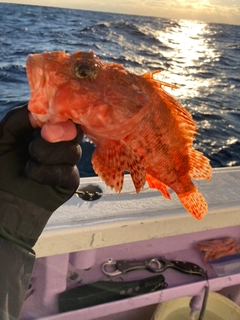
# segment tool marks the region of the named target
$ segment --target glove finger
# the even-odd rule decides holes
[[[48,165],[38,163],[30,159],[26,165],[25,170],[27,176],[38,183],[55,187],[58,186],[68,190],[77,189],[79,185],[79,172],[76,166],[72,166],[68,164]]]
[[[29,146],[29,153],[32,159],[39,163],[51,165],[64,163],[68,164],[73,165],[77,164],[81,157],[82,151],[80,145],[74,140],[70,141],[66,141],[54,143],[47,142],[47,141],[40,137],[39,137],[32,141],[32,142]]]

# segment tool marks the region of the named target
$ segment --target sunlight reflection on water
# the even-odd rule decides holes
[[[197,82],[192,75],[194,71],[201,72],[201,67],[203,64],[218,60],[219,56],[215,51],[213,47],[205,40],[204,35],[209,34],[208,25],[202,22],[196,21],[180,20],[179,23],[172,26],[162,31],[160,30],[155,32],[154,36],[162,43],[173,50],[168,50],[162,53],[164,57],[172,61],[170,68],[163,73],[156,76],[156,78],[179,86],[179,90],[166,89],[177,97],[197,97],[200,92],[199,87],[208,87],[210,88],[217,84],[218,79],[213,78],[199,79]]]

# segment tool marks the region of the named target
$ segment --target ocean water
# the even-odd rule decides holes
[[[212,167],[240,166],[240,26],[208,23],[197,21],[182,20],[95,12],[55,8],[8,4],[0,3],[0,118],[13,107],[29,100],[29,89],[26,76],[25,63],[28,53],[40,53],[44,51],[58,51],[62,50],[71,53],[77,50],[93,50],[104,61],[121,63],[132,72],[139,74],[156,69],[162,70],[158,77],[163,81],[178,85],[178,89],[167,89],[171,94],[175,96],[192,115],[198,126],[200,135],[196,136],[194,147],[204,153],[210,159]],[[82,176],[94,176],[90,161],[95,146],[86,139],[82,142],[83,156],[79,166]]]

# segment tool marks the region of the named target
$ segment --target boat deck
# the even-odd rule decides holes
[[[194,219],[182,206],[174,192],[170,192],[172,200],[165,199],[158,191],[146,187],[139,194],[135,193],[130,175],[125,175],[124,187],[121,194],[117,194],[105,185],[98,177],[81,179],[81,186],[92,184],[99,186],[103,191],[103,196],[97,201],[85,201],[78,197],[74,196],[53,214],[39,240],[34,248],[38,257],[103,247],[132,242],[152,239],[203,231],[240,225],[240,166],[230,168],[213,169],[213,176],[211,181],[196,181],[197,186],[208,202],[210,212],[200,221]]]
[[[197,180],[196,185],[206,198],[209,205],[209,213],[200,221],[196,220],[185,211],[174,193],[171,193],[172,200],[168,201],[157,191],[150,189],[146,186],[140,194],[135,194],[130,176],[126,174],[123,192],[119,195],[110,190],[97,177],[81,179],[81,187],[87,188],[91,185],[96,185],[102,189],[103,193],[101,199],[94,201],[85,201],[75,195],[54,213],[35,247],[37,257],[32,276],[32,286],[23,308],[20,320],[40,319],[51,320],[91,320],[95,319],[102,320],[150,320],[155,309],[158,304],[168,300],[185,296],[202,297],[206,286],[212,291],[221,291],[240,306],[240,261],[235,272],[219,277],[211,266],[205,263],[200,253],[196,250],[195,242],[208,239],[232,236],[236,238],[240,237],[240,167],[213,169],[213,179],[209,182]],[[165,255],[167,259],[193,262],[208,271],[209,281],[201,277],[185,274],[169,269],[163,272],[168,288],[130,298],[59,314],[58,298],[60,293],[79,286],[102,280],[107,280],[102,271],[102,264],[111,258],[115,260],[142,260]],[[153,276],[148,270],[139,270],[125,274],[120,278],[126,281],[133,281]]]

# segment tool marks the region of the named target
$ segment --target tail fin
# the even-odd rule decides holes
[[[205,199],[195,186],[194,189],[188,192],[181,194],[177,195],[182,204],[191,215],[195,218],[199,220],[200,220],[204,217],[207,212],[208,208],[208,206]]]

